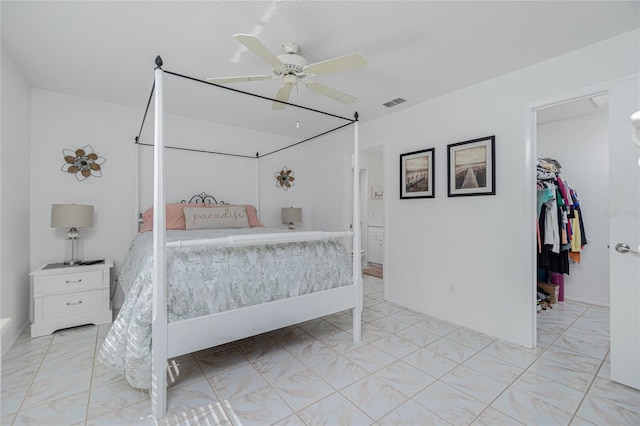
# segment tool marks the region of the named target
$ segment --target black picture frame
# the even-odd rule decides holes
[[[448,145],[447,159],[448,169],[448,197],[491,195],[495,195],[496,191],[495,166],[495,135],[485,137]]]
[[[435,147],[423,150],[406,153],[400,155],[400,199],[435,198],[435,163],[434,159],[435,151]]]

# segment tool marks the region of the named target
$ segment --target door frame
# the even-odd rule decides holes
[[[530,308],[530,314],[523,324],[523,334],[526,348],[537,348],[537,313],[536,309],[537,291],[537,219],[534,213],[537,202],[535,163],[537,156],[537,111],[544,108],[556,106],[599,95],[608,93],[609,87],[619,81],[625,80],[629,77],[625,77],[546,97],[527,103],[524,108],[524,117],[523,121],[525,144],[524,168],[525,174],[523,196],[523,206],[525,210],[523,225],[523,239],[526,243],[526,249],[524,255],[524,263],[529,279],[523,281],[528,285],[529,295],[526,302]]]

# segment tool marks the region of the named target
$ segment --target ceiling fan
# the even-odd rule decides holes
[[[299,55],[300,47],[296,42],[287,42],[282,44],[283,53],[277,56],[267,49],[261,41],[253,35],[245,34],[234,34],[234,38],[272,66],[273,75],[259,75],[213,78],[207,78],[208,83],[224,84],[253,81],[269,80],[275,77],[282,78],[284,82],[278,91],[275,100],[287,102],[294,87],[300,81],[304,80],[304,84],[310,90],[345,104],[353,103],[357,98],[317,82],[304,79],[308,77],[363,67],[367,65],[367,60],[359,53],[354,53],[311,64],[304,57]],[[271,109],[284,109],[287,104],[275,101]]]

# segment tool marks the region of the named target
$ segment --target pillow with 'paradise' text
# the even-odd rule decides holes
[[[214,207],[183,207],[186,229],[188,230],[197,229],[246,228],[250,227],[245,206],[219,206]]]

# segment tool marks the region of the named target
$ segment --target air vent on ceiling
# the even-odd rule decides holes
[[[389,108],[397,105],[401,103],[406,102],[406,100],[402,98],[398,97],[390,101],[383,103],[384,106],[389,107]]]

